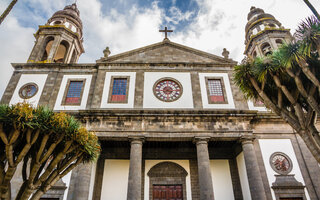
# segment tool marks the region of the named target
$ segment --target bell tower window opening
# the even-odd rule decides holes
[[[59,46],[57,50],[56,54],[53,60],[55,64],[56,63],[63,63],[65,61],[66,55],[68,51],[69,45],[66,41],[62,41]]]
[[[276,39],[276,41],[275,41],[278,47],[282,45],[283,44],[283,40],[281,39]]]
[[[56,21],[55,20],[54,25],[60,25],[61,23],[61,21]]]
[[[256,58],[257,57],[257,53],[258,52],[254,51],[252,56],[254,57],[252,58]]]
[[[54,43],[54,38],[52,37],[48,37],[46,40],[45,44],[45,48],[43,54],[41,58],[41,61],[44,61],[48,59],[48,56],[52,47],[53,41]]]
[[[81,103],[83,92],[84,87],[85,83],[85,80],[68,80],[68,82],[63,100],[62,106],[63,105],[78,105],[78,107]]]
[[[117,76],[111,78],[111,82],[109,92],[108,103],[127,103],[128,101],[128,94],[130,77],[128,76],[121,76],[117,77]]]
[[[261,49],[264,55],[266,56],[272,54],[272,52],[271,47],[269,43],[264,43],[261,47]]]
[[[223,83],[223,79],[221,78],[206,78],[207,91],[208,97],[208,101],[210,104],[225,103],[227,102],[225,97],[226,97],[225,93],[226,95],[225,89]]]

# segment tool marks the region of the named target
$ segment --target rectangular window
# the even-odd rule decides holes
[[[206,78],[207,90],[208,98],[208,102],[213,104],[214,103],[227,103],[226,100],[225,95],[225,91],[223,83],[223,79],[215,78]]]
[[[68,80],[68,82],[66,90],[64,97],[64,100],[63,105],[80,105],[81,103],[82,95],[85,82],[84,80]]]
[[[128,99],[129,77],[112,77],[110,87],[109,97],[108,102],[111,103],[127,103]]]

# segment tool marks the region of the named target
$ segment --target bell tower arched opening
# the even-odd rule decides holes
[[[64,41],[62,41],[59,45],[56,53],[53,60],[54,63],[61,63],[65,62],[65,59],[68,52],[69,46],[68,42]]]
[[[51,36],[47,38],[44,46],[44,50],[41,58],[40,61],[44,61],[47,60],[51,49],[54,41],[54,38]]]

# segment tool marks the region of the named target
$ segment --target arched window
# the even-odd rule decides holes
[[[270,54],[272,54],[272,52],[270,44],[266,42],[267,43],[265,43],[261,45],[261,49],[264,55],[266,56]]]
[[[54,25],[58,25],[61,24],[61,21],[56,21],[55,20]]]
[[[283,44],[283,40],[281,39],[276,39],[276,41],[275,41],[278,47],[282,45]]]
[[[65,59],[69,46],[68,42],[64,41],[62,41],[59,46],[57,50],[56,54],[53,60],[53,62],[58,63],[63,63]]]
[[[53,37],[49,37],[46,39],[44,51],[41,58],[41,61],[43,61],[47,60],[49,54],[53,43],[54,39]]]
[[[268,24],[269,26],[270,27],[275,28],[276,27],[275,24],[270,24],[272,23]]]

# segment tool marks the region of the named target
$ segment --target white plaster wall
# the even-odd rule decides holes
[[[22,74],[20,78],[16,88],[11,99],[9,104],[14,104],[23,102],[27,102],[33,105],[33,106],[37,106],[41,96],[48,74]],[[34,97],[27,99],[22,99],[19,95],[19,91],[21,87],[28,83],[34,83],[38,85],[38,91]]]
[[[144,81],[144,88],[143,107],[146,108],[194,108],[193,101],[191,82],[191,78],[190,73],[164,72],[145,72]],[[181,84],[183,88],[183,92],[181,96],[178,100],[171,102],[164,102],[155,97],[153,91],[153,87],[155,83],[156,82],[160,79],[166,77],[168,77],[173,78],[179,81]]]
[[[67,197],[70,186],[70,182],[72,171],[70,171],[67,175],[62,178],[62,180],[66,185],[67,188],[66,189],[64,192],[63,200],[67,200]]]
[[[224,109],[234,109],[235,107],[232,92],[231,90],[229,78],[227,73],[199,73],[199,77],[201,93],[203,108],[207,108]],[[205,79],[207,77],[212,77],[223,78],[228,104],[209,104],[208,99],[207,89]]]
[[[212,178],[214,194],[215,199],[228,200],[234,200],[234,196],[232,182],[230,171],[229,163],[228,160],[210,160],[210,165]]]
[[[106,159],[105,162],[103,178],[101,196],[101,200],[123,200],[127,199],[127,190],[128,182],[129,168],[130,160],[112,160]]]
[[[236,158],[237,162],[238,170],[240,181],[243,197],[244,200],[251,200],[251,197],[249,185],[247,174],[245,162],[244,157],[244,155],[242,151]]]
[[[268,110],[266,107],[262,106],[257,107],[255,106],[254,105],[253,101],[249,100],[247,101],[249,110],[255,110],[263,112],[269,111]]]
[[[149,200],[149,190],[150,184],[149,186],[150,180],[149,182],[149,177],[147,174],[152,167],[159,163],[164,162],[172,162],[177,164],[184,168],[187,172],[188,174],[186,178],[186,190],[187,198],[184,197],[185,200],[190,200],[192,199],[191,192],[191,186],[190,171],[190,167],[189,160],[145,160],[145,176],[144,195],[144,200]]]
[[[277,174],[271,167],[269,163],[270,156],[275,152],[282,152],[289,156],[292,161],[293,166],[292,170],[289,174],[295,174],[295,176],[294,176],[297,181],[302,182],[305,186],[305,183],[301,173],[300,168],[297,161],[290,139],[259,139],[259,144],[261,149],[262,155],[263,160],[267,175],[269,184],[271,188],[273,181],[274,183],[275,181],[275,175]],[[310,199],[309,195],[306,189],[305,190],[306,196],[308,200]],[[272,193],[272,196],[274,200],[276,199],[273,190],[271,189]]]
[[[62,80],[61,84],[57,98],[54,108],[54,110],[76,110],[85,109],[86,107],[87,102],[91,83],[92,75],[64,75]],[[69,79],[86,79],[86,80],[80,106],[63,106],[61,105],[66,88],[68,80]]]
[[[106,74],[103,92],[101,104],[101,108],[133,108],[134,106],[134,102],[135,86],[136,72],[106,72]],[[108,103],[108,98],[111,82],[112,75],[113,76],[129,76],[130,78],[128,92],[128,103]]]

